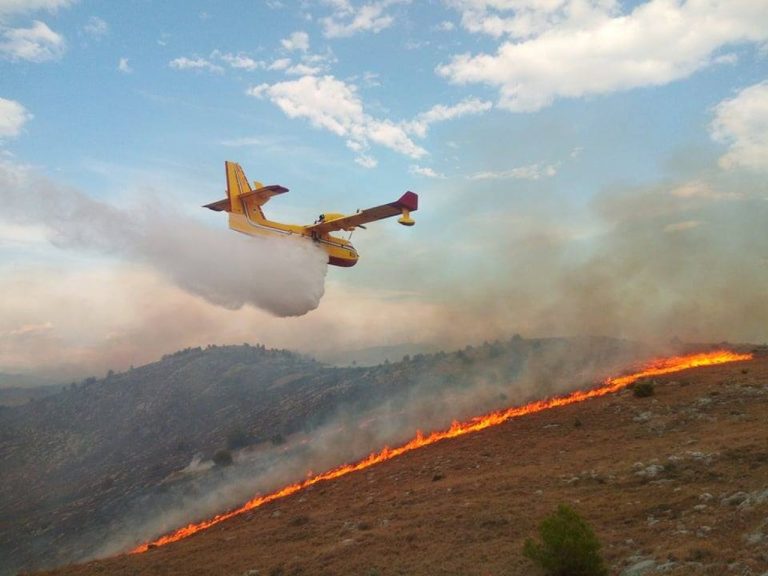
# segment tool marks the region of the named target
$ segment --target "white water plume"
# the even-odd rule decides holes
[[[255,238],[229,231],[222,222],[222,229],[211,229],[165,202],[156,202],[135,210],[122,209],[92,198],[77,190],[57,184],[25,168],[0,160],[0,219],[16,224],[45,225],[49,241],[60,247],[93,251],[104,254],[113,254],[131,261],[149,266],[181,288],[222,307],[237,309],[248,303],[278,316],[300,316],[317,307],[323,295],[327,261],[326,252],[309,242],[268,238]]]

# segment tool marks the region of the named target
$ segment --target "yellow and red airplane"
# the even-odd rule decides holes
[[[313,225],[299,225],[279,223],[266,219],[261,207],[273,196],[287,192],[288,188],[278,185],[265,186],[255,181],[252,189],[239,163],[225,161],[227,188],[227,198],[203,206],[215,211],[225,211],[229,213],[229,228],[250,235],[263,235],[288,237],[295,236],[315,242],[327,252],[329,264],[344,267],[354,266],[358,259],[358,253],[349,240],[333,236],[329,233],[342,230],[352,232],[356,227],[364,228],[366,223],[391,217],[400,214],[398,222],[409,227],[415,223],[409,213],[418,209],[418,194],[408,191],[396,201],[364,210],[359,210],[354,214],[346,216],[338,213],[322,213]]]

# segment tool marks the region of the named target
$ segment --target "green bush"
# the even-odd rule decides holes
[[[640,398],[649,397],[654,395],[655,389],[655,382],[648,380],[643,380],[635,383],[632,388],[634,396]]]
[[[539,532],[542,542],[537,543],[527,538],[522,553],[541,567],[547,576],[607,576],[608,571],[599,552],[600,544],[593,531],[581,517],[571,507],[561,504],[555,513],[544,519],[539,527]]]

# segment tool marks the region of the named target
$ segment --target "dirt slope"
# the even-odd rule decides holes
[[[232,520],[183,541],[136,556],[123,556],[45,573],[61,575],[299,575],[511,575],[536,573],[521,553],[524,538],[535,535],[538,523],[560,503],[569,503],[591,523],[599,537],[612,574],[647,567],[645,574],[761,574],[768,569],[768,356],[750,362],[697,369],[658,379],[653,398],[635,398],[631,391],[522,418],[483,432],[431,446],[356,474],[315,487]]]

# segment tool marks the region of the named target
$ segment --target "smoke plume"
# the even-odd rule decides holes
[[[51,243],[64,248],[82,249],[120,257],[151,267],[181,288],[224,308],[237,309],[248,303],[278,316],[300,316],[316,308],[323,295],[327,261],[326,252],[306,242],[267,238],[255,238],[230,232],[225,228],[214,230],[187,216],[176,206],[162,200],[134,209],[123,209],[94,199],[74,189],[62,186],[36,175],[28,169],[0,161],[0,203],[3,207],[2,218],[10,223],[45,225]]]
[[[648,350],[635,344],[608,339],[554,339],[532,342],[516,338],[508,343],[488,345],[443,357],[434,366],[422,359],[402,363],[400,368],[413,376],[412,385],[400,390],[392,389],[384,401],[362,407],[354,403],[339,406],[335,414],[322,425],[308,433],[296,433],[280,446],[262,445],[256,450],[247,449],[236,454],[234,466],[219,469],[195,459],[158,493],[144,495],[121,519],[119,527],[108,535],[100,531],[97,537],[85,536],[83,540],[90,552],[80,560],[117,554],[159,535],[241,505],[257,494],[265,494],[305,478],[310,470],[319,473],[362,458],[384,446],[399,446],[413,438],[417,430],[427,433],[448,428],[453,420],[461,421],[492,411],[588,387],[648,354]],[[454,382],[448,384],[446,374],[450,374]],[[94,540],[100,544],[98,548],[91,547]]]

